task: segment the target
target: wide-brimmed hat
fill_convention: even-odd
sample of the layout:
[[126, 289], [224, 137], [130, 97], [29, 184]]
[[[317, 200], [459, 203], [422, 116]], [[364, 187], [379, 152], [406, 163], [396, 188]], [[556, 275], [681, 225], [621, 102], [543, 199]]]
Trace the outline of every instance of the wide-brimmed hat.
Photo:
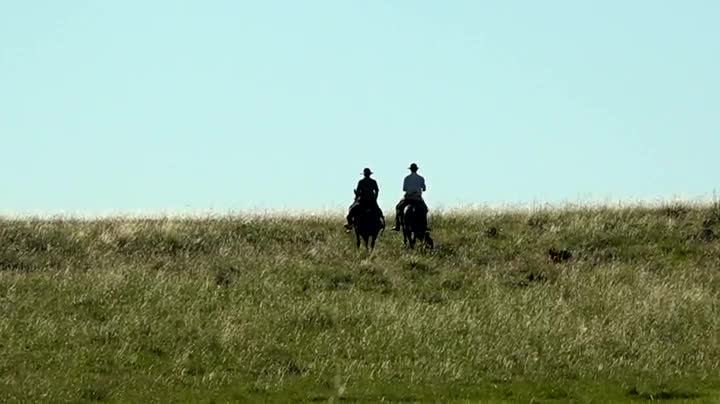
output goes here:
[[418, 167], [416, 163], [412, 163], [411, 165], [410, 163], [409, 169], [412, 170], [418, 170], [419, 167]]
[[368, 168], [364, 168], [363, 173], [363, 175], [369, 176], [367, 175], [371, 175], [374, 173]]

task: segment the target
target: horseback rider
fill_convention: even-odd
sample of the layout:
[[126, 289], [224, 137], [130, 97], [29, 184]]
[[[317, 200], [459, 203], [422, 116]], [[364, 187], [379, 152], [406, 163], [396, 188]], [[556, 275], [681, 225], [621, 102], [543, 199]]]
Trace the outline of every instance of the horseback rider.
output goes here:
[[349, 208], [349, 212], [346, 218], [348, 223], [343, 227], [349, 231], [352, 227], [353, 223], [353, 219], [356, 215], [357, 209], [361, 206], [367, 206], [373, 209], [379, 218], [381, 227], [385, 227], [384, 215], [377, 202], [377, 200], [379, 193], [379, 189], [376, 181], [370, 177], [373, 173], [369, 168], [365, 168], [363, 171], [364, 178], [359, 181], [355, 190], [355, 199]]
[[396, 206], [396, 218], [395, 227], [391, 230], [398, 231], [401, 229], [400, 221], [404, 210], [407, 205], [413, 203], [424, 209], [424, 212], [427, 213], [428, 209], [422, 197], [422, 193], [427, 190], [424, 178], [417, 173], [419, 168], [416, 163], [412, 163], [408, 169], [412, 172], [405, 177], [403, 184], [403, 190], [405, 194], [403, 198]]

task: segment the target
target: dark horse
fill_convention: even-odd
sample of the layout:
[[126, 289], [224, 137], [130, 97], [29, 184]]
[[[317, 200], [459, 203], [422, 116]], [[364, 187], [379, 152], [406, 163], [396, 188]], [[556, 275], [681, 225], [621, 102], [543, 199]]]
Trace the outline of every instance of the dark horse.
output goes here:
[[402, 222], [403, 234], [403, 240], [405, 245], [412, 249], [415, 247], [416, 241], [424, 242], [425, 248], [433, 248], [434, 243], [429, 233], [427, 223], [427, 210], [422, 207], [424, 206], [414, 203], [410, 203], [404, 208]]
[[366, 248], [374, 249], [376, 240], [382, 228], [381, 218], [374, 207], [371, 205], [360, 204], [357, 208], [356, 214], [353, 218], [353, 225], [356, 237], [356, 244], [359, 249], [362, 239]]

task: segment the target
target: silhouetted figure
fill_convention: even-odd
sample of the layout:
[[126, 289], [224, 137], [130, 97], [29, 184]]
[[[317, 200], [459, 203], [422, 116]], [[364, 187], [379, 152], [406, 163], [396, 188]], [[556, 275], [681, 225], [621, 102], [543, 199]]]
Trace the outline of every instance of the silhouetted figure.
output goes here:
[[361, 207], [368, 207], [372, 208], [379, 219], [381, 223], [381, 228], [385, 227], [384, 216], [377, 202], [377, 200], [379, 193], [379, 189], [376, 181], [370, 177], [373, 173], [369, 168], [365, 168], [363, 171], [364, 178], [359, 181], [355, 190], [355, 201], [351, 204], [347, 218], [347, 223], [344, 228], [348, 231], [350, 231], [353, 225], [353, 220], [358, 214], [358, 209]]
[[417, 241], [423, 242], [425, 247], [425, 248], [432, 249], [434, 245], [433, 239], [431, 238], [427, 224], [427, 210], [418, 204], [409, 203], [403, 210], [402, 215], [403, 241], [405, 246], [413, 249]]
[[404, 208], [409, 204], [414, 204], [422, 210], [423, 214], [427, 213], [428, 209], [422, 197], [422, 193], [427, 190], [424, 178], [417, 173], [419, 168], [416, 163], [412, 163], [409, 168], [412, 173], [405, 177], [403, 184], [404, 198], [396, 205], [396, 216], [395, 227], [391, 230], [398, 231], [401, 229], [401, 219]]

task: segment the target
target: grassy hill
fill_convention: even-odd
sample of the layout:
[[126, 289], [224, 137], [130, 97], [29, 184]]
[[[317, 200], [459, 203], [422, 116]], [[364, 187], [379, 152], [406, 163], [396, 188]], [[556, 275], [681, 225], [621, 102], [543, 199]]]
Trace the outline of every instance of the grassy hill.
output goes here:
[[434, 215], [434, 251], [405, 251], [399, 234], [385, 231], [373, 255], [354, 248], [354, 238], [342, 231], [342, 217], [266, 218], [49, 220], [0, 218], [0, 402], [285, 402], [289, 401], [570, 402], [624, 402], [662, 399], [680, 402], [720, 402], [720, 239], [720, 207], [668, 205], [655, 207], [541, 209], [536, 211], [483, 211]]

